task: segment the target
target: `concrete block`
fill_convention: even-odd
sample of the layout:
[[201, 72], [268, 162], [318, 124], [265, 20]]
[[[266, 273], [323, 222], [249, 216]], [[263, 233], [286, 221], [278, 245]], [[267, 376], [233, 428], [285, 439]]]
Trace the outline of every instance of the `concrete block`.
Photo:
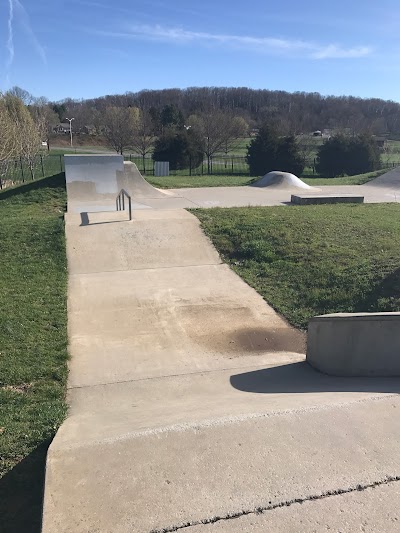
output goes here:
[[349, 194], [343, 194], [341, 195], [291, 195], [291, 203], [297, 205], [327, 204], [346, 203], [364, 203], [364, 196], [355, 195]]
[[307, 347], [307, 361], [318, 370], [327, 374], [339, 376], [400, 376], [400, 312], [393, 313], [360, 313], [356, 314], [348, 313], [331, 314], [314, 317], [309, 323]]

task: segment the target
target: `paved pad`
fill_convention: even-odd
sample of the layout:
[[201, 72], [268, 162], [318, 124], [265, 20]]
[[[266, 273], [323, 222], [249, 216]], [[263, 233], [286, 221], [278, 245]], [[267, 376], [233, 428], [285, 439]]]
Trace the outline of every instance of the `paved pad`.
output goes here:
[[[195, 526], [214, 519], [238, 515], [287, 504], [296, 500], [310, 501], [328, 493], [361, 490], [374, 484], [382, 484], [396, 476], [400, 467], [398, 444], [400, 437], [400, 423], [396, 422], [400, 401], [397, 396], [335, 406], [293, 410], [279, 414], [240, 417], [236, 420], [209, 418], [208, 422], [148, 431], [138, 431], [119, 438], [103, 439], [96, 443], [79, 442], [78, 433], [73, 441], [53, 444], [47, 467], [47, 487], [44, 531], [77, 532], [100, 531], [104, 533], [174, 531], [185, 526]], [[323, 515], [319, 519], [323, 527], [327, 529], [331, 516]], [[284, 521], [276, 531], [286, 531]], [[230, 524], [221, 531], [230, 531]], [[375, 497], [373, 505], [379, 504]]]
[[400, 499], [400, 483], [384, 483], [378, 486], [373, 485], [362, 488], [357, 487], [349, 492], [337, 493], [299, 501], [287, 502], [278, 507], [269, 506], [267, 510], [262, 512], [258, 511], [242, 516], [219, 520], [210, 524], [204, 524], [189, 528], [190, 533], [274, 533], [278, 532], [293, 533], [305, 532], [310, 533], [330, 531], [334, 532], [347, 533], [361, 532], [366, 533], [395, 533], [399, 532], [400, 516], [398, 503]]
[[[43, 533], [103, 533], [191, 531], [329, 531], [395, 531], [400, 463], [398, 444], [400, 437], [399, 401], [400, 379], [334, 378], [314, 372], [304, 361], [304, 335], [289, 326], [265, 301], [223, 263], [200, 229], [197, 219], [175, 205], [274, 205], [284, 200], [280, 193], [245, 187], [222, 189], [173, 191], [171, 196], [139, 198], [132, 222], [126, 220], [126, 213], [114, 213], [109, 198], [89, 197], [79, 206], [79, 197], [69, 204], [66, 227], [69, 274], [69, 331], [71, 359], [68, 388], [69, 416], [57, 434], [48, 452], [43, 523]], [[372, 186], [369, 202], [381, 197], [384, 189], [389, 196], [397, 179], [391, 175], [388, 186]], [[111, 209], [101, 212], [104, 203]]]

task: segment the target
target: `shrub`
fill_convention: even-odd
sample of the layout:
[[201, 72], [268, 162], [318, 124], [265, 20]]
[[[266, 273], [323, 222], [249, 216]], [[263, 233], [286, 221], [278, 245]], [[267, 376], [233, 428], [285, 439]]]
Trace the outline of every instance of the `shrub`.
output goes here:
[[279, 170], [293, 173], [299, 175], [303, 172], [304, 167], [304, 163], [299, 151], [296, 140], [294, 136], [280, 137], [275, 129], [268, 125], [264, 125], [256, 136], [251, 142], [247, 149], [247, 154], [246, 159], [249, 165], [251, 176], [263, 175], [274, 170]]
[[153, 161], [169, 161], [171, 170], [176, 170], [185, 169], [190, 167], [195, 168], [201, 164], [203, 157], [203, 150], [201, 141], [195, 133], [187, 130], [178, 132], [170, 131], [159, 137], [155, 143], [153, 157]]
[[316, 170], [320, 174], [329, 177], [360, 174], [379, 169], [381, 165], [379, 148], [372, 137], [364, 135], [353, 137], [347, 137], [339, 133], [327, 140], [319, 149], [317, 156]]

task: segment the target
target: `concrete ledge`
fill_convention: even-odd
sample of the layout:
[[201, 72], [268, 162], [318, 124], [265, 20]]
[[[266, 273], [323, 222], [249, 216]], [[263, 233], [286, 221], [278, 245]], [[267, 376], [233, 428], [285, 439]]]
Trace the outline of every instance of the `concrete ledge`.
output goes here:
[[346, 194], [343, 195], [291, 195], [291, 203], [298, 205], [325, 204], [348, 203], [364, 203], [364, 196]]
[[307, 361], [318, 370], [327, 374], [339, 376], [400, 376], [400, 312], [394, 313], [363, 313], [355, 314], [347, 313], [331, 314], [314, 317], [310, 320], [308, 332]]

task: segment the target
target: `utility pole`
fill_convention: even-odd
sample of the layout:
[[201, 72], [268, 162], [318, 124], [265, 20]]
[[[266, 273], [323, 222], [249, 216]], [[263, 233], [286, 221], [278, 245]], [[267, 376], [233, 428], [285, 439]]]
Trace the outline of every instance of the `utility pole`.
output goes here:
[[70, 119], [68, 118], [65, 119], [68, 120], [70, 125], [70, 140], [71, 148], [73, 147], [72, 132], [72, 121], [75, 119], [73, 118]]

